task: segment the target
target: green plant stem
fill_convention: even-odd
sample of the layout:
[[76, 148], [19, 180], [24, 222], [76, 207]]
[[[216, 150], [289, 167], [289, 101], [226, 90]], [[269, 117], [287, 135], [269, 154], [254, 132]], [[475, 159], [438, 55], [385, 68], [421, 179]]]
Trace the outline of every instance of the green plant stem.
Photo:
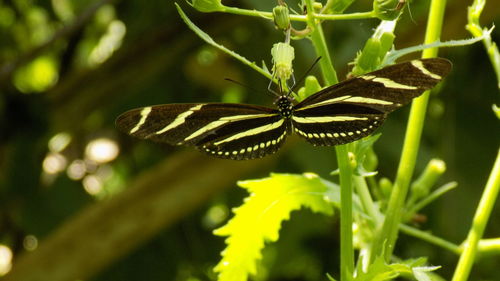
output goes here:
[[353, 181], [358, 195], [362, 203], [364, 210], [370, 217], [373, 221], [376, 229], [382, 224], [382, 217], [379, 211], [375, 205], [371, 196], [368, 186], [366, 182], [365, 177], [359, 176], [353, 176]]
[[466, 240], [463, 244], [464, 248], [453, 277], [452, 281], [463, 281], [467, 280], [474, 261], [475, 256], [477, 251], [479, 242], [482, 236], [500, 189], [500, 151], [499, 149], [495, 163], [491, 172], [487, 183], [474, 217], [470, 231]]
[[[479, 21], [480, 16], [484, 8], [486, 1], [484, 0], [474, 0], [473, 4], [469, 7], [468, 12], [468, 23], [465, 28], [475, 37], [480, 37], [489, 31], [481, 27]], [[497, 45], [492, 40], [490, 34], [486, 34], [488, 35], [484, 37], [483, 42], [497, 77], [498, 87], [500, 90], [500, 53]]]
[[[354, 271], [354, 256], [352, 226], [352, 173], [348, 157], [347, 145], [335, 146], [337, 157], [338, 165], [340, 173], [341, 197], [341, 269], [341, 281], [347, 281], [352, 279], [352, 275]], [[307, 20], [308, 27], [312, 30], [310, 37], [315, 49], [317, 55], [321, 56], [320, 66], [322, 71], [323, 78], [327, 85], [337, 84], [338, 80], [328, 49], [321, 26], [315, 18], [312, 0], [306, 0], [307, 14], [308, 22]]]
[[[388, 263], [392, 255], [397, 237], [399, 227], [404, 209], [404, 205], [415, 166], [417, 156], [420, 143], [420, 139], [424, 123], [425, 116], [429, 95], [429, 90], [421, 96], [413, 101], [408, 123], [401, 157], [394, 186], [390, 197], [385, 220], [381, 232], [377, 233], [376, 239], [374, 241], [374, 248], [372, 260], [378, 255], [384, 254], [385, 259]], [[446, 0], [432, 0], [429, 15], [425, 39], [425, 45], [439, 40], [444, 14], [446, 4]], [[437, 53], [437, 48], [423, 50], [422, 58], [436, 57]]]
[[439, 198], [444, 194], [449, 191], [455, 188], [456, 188], [457, 184], [456, 182], [450, 182], [437, 189], [429, 195], [420, 201], [413, 205], [407, 207], [407, 211], [405, 213], [405, 220], [409, 220], [415, 214], [423, 208], [428, 205], [435, 200]]
[[478, 251], [482, 253], [492, 253], [498, 255], [500, 252], [500, 238], [492, 238], [488, 239], [481, 239], [479, 242], [478, 247]]
[[321, 57], [321, 59], [319, 62], [323, 77], [327, 85], [332, 85], [338, 83], [338, 79], [333, 64], [325, 39], [322, 28], [315, 18], [314, 11], [311, 0], [306, 1], [307, 8], [308, 26], [312, 31], [310, 35], [311, 40], [315, 49], [317, 55]]
[[352, 275], [354, 271], [354, 257], [353, 238], [352, 227], [353, 223], [352, 212], [352, 196], [353, 192], [351, 178], [352, 180], [352, 171], [349, 163], [347, 147], [346, 145], [335, 146], [340, 175], [341, 197], [341, 218], [340, 225], [341, 260], [340, 264], [341, 268], [341, 281], [347, 281], [352, 279]]
[[402, 232], [406, 234], [420, 239], [440, 247], [458, 255], [462, 252], [460, 246], [443, 239], [439, 237], [435, 236], [428, 232], [423, 231], [409, 226], [404, 224], [400, 224], [399, 227]]
[[[355, 20], [362, 19], [375, 18], [376, 16], [374, 11], [367, 12], [363, 12], [347, 14], [318, 14], [314, 17], [321, 20]], [[273, 14], [270, 12], [259, 11], [255, 10], [243, 9], [235, 7], [224, 6], [223, 12], [235, 14], [240, 15], [249, 16], [262, 17], [268, 19], [273, 19]], [[289, 17], [291, 21], [305, 22], [309, 21], [306, 15], [302, 15], [290, 14]]]

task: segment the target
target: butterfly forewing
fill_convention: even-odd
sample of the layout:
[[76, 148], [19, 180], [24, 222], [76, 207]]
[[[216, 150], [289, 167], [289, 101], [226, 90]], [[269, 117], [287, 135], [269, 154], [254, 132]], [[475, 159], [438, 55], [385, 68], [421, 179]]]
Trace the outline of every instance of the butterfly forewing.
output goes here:
[[[135, 137], [176, 145], [185, 145], [194, 146], [207, 153], [221, 158], [240, 159], [246, 159], [262, 157], [276, 151], [285, 138], [284, 134], [287, 125], [286, 120], [282, 120], [277, 111], [269, 108], [251, 105], [218, 103], [211, 104], [172, 104], [153, 106], [131, 110], [119, 116], [116, 122], [119, 129]], [[261, 139], [267, 135], [270, 139]]]
[[420, 95], [425, 91], [435, 86], [451, 70], [451, 63], [445, 59], [436, 58], [432, 59], [415, 60], [394, 65], [357, 77], [349, 79], [332, 86], [326, 88], [304, 100], [295, 106], [294, 115], [292, 119], [294, 131], [314, 145], [337, 145], [354, 141], [370, 134], [382, 124], [387, 114], [408, 103], [414, 98]]
[[296, 111], [319, 106], [326, 104], [339, 103], [353, 104], [354, 105], [373, 108], [385, 113], [389, 113], [402, 106], [408, 103], [414, 98], [420, 95], [426, 90], [430, 89], [440, 82], [444, 76], [448, 74], [451, 69], [451, 64], [448, 60], [439, 58], [434, 58], [409, 61], [389, 66], [376, 71], [352, 78], [326, 88], [304, 100], [296, 106]]

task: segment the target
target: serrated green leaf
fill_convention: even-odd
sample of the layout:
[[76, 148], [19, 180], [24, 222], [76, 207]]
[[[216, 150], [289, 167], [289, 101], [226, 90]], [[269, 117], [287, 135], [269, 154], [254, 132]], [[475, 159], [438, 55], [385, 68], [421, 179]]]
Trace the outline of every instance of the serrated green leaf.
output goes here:
[[376, 175], [378, 173], [374, 169], [376, 168], [378, 161], [374, 152], [373, 147], [374, 143], [378, 140], [381, 135], [380, 133], [373, 135], [371, 135], [358, 141], [354, 143], [349, 144], [349, 148], [355, 156], [355, 162], [354, 173], [360, 176], [367, 177]]
[[334, 187], [314, 174], [295, 175], [291, 174], [273, 174], [268, 178], [256, 180], [240, 181], [238, 185], [248, 190], [250, 196], [245, 199], [243, 205], [233, 210], [235, 216], [224, 226], [214, 231], [217, 236], [229, 236], [226, 240], [227, 247], [222, 253], [222, 259], [214, 269], [219, 275], [218, 281], [246, 281], [248, 276], [256, 273], [256, 262], [262, 257], [261, 252], [266, 242], [272, 242], [278, 239], [282, 221], [288, 220], [292, 211], [297, 210], [304, 206], [309, 208], [316, 212], [323, 213], [329, 215], [333, 214], [333, 206], [329, 200], [328, 193]]
[[440, 268], [440, 266], [428, 266], [424, 267], [416, 267], [412, 268], [414, 277], [419, 281], [432, 281], [433, 279], [431, 276], [431, 272], [436, 270]]
[[368, 266], [366, 272], [362, 270], [360, 266], [358, 266], [356, 278], [355, 276], [354, 281], [381, 281], [390, 280], [394, 279], [399, 276], [399, 273], [395, 270], [391, 266], [386, 264], [382, 256], [380, 256], [375, 259], [373, 263]]

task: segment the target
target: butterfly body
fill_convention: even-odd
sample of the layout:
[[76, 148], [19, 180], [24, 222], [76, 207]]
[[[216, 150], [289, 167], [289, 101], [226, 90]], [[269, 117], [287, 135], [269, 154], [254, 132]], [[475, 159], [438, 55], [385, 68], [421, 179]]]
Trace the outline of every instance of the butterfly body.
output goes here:
[[414, 98], [437, 84], [451, 70], [451, 62], [437, 58], [411, 61], [393, 65], [358, 77], [349, 79], [324, 89], [295, 104], [290, 96], [286, 95], [279, 96], [275, 103], [276, 109], [254, 105], [222, 103], [190, 104], [167, 104], [134, 109], [119, 116], [116, 122], [119, 129], [132, 136], [175, 145], [193, 146], [206, 153], [217, 157], [238, 160], [255, 159], [274, 153], [280, 148], [288, 135], [294, 133], [304, 138], [313, 145], [330, 146], [348, 143], [369, 135], [381, 125], [388, 113], [408, 103]]

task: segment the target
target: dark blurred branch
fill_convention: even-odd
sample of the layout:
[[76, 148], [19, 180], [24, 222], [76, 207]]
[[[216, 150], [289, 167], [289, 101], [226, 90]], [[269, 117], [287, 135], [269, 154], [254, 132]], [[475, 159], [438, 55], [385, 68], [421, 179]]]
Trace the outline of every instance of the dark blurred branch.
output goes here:
[[43, 241], [35, 252], [27, 252], [20, 256], [9, 274], [2, 280], [7, 281], [21, 280], [26, 281], [52, 281], [85, 280], [152, 237], [165, 228], [173, 224], [198, 207], [214, 194], [225, 188], [234, 187], [237, 180], [252, 171], [268, 168], [275, 157], [269, 157], [259, 160], [236, 162], [205, 157], [198, 153], [181, 153], [165, 161], [137, 178], [125, 191], [109, 200], [104, 200], [88, 207], [62, 225]]
[[14, 61], [0, 66], [0, 85], [5, 85], [8, 80], [10, 80], [12, 74], [16, 69], [29, 62], [40, 55], [45, 51], [51, 47], [52, 47], [55, 42], [62, 38], [66, 38], [77, 32], [82, 29], [85, 25], [92, 17], [98, 9], [104, 5], [109, 4], [116, 0], [101, 0], [97, 1], [91, 5], [78, 16], [71, 24], [64, 27], [57, 31], [48, 41], [41, 45], [36, 47], [30, 51], [22, 55]]

